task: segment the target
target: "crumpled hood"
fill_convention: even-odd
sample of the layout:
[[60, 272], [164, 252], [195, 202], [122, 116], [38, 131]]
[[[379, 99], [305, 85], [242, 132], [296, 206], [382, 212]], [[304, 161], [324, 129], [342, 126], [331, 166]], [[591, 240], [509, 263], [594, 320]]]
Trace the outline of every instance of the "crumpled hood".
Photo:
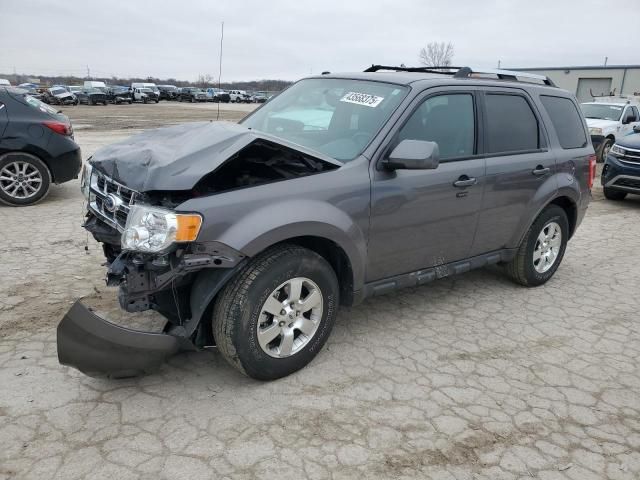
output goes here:
[[139, 192], [152, 191], [191, 190], [202, 177], [218, 168], [229, 158], [257, 139], [262, 139], [289, 147], [336, 165], [341, 166], [340, 162], [324, 155], [275, 137], [252, 130], [239, 124], [219, 121], [221, 122], [203, 122], [183, 124], [146, 131], [122, 141], [99, 149], [91, 159], [92, 166], [118, 182]]
[[599, 119], [587, 118], [586, 121], [588, 127], [607, 129], [614, 129], [618, 126], [618, 122], [610, 120], [603, 119]]
[[254, 140], [255, 136], [249, 129], [237, 124], [225, 122], [200, 122], [177, 125], [158, 129], [149, 130], [124, 140], [99, 149], [91, 159], [91, 165], [118, 182], [140, 192], [155, 190], [189, 190], [206, 174], [220, 166], [224, 161]]

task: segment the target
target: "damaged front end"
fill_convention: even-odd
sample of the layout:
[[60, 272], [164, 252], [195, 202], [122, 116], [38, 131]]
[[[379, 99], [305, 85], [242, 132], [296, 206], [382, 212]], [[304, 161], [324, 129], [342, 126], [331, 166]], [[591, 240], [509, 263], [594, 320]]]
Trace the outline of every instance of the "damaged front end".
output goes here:
[[276, 142], [237, 125], [206, 124], [181, 125], [144, 133], [126, 141], [106, 147], [95, 154], [83, 172], [82, 186], [88, 205], [84, 226], [103, 247], [108, 267], [106, 281], [108, 286], [118, 287], [118, 298], [121, 308], [128, 312], [157, 311], [167, 319], [163, 332], [143, 332], [121, 327], [101, 318], [79, 301], [74, 304], [58, 326], [57, 337], [59, 362], [93, 376], [126, 377], [149, 372], [178, 351], [197, 349], [214, 343], [209, 322], [201, 322], [217, 293], [247, 260], [244, 254], [208, 236], [206, 223], [216, 221], [204, 218], [199, 212], [181, 211], [180, 205], [193, 198], [209, 196], [215, 202], [215, 195], [228, 191], [311, 175], [338, 168], [340, 164]]

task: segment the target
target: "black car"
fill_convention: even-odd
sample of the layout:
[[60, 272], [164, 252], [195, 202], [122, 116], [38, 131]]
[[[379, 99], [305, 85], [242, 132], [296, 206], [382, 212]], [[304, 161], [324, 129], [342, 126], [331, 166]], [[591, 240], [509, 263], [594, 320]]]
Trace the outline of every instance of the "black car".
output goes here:
[[106, 106], [108, 102], [108, 98], [106, 93], [100, 89], [94, 88], [86, 88], [76, 94], [77, 97], [80, 104], [84, 104], [91, 105], [101, 104]]
[[195, 87], [186, 87], [182, 88], [180, 96], [178, 101], [184, 102], [182, 101], [195, 102], [206, 102], [208, 98], [207, 93], [203, 90], [199, 88]]
[[113, 86], [108, 88], [106, 93], [108, 102], [115, 104], [126, 103], [131, 104], [133, 100], [131, 91], [128, 87], [118, 86]]
[[160, 95], [159, 100], [178, 100], [178, 87], [171, 85], [157, 85]]
[[11, 87], [0, 87], [0, 202], [14, 206], [32, 205], [43, 199], [47, 194], [52, 183], [59, 184], [77, 178], [82, 164], [80, 149], [73, 139], [73, 130], [69, 119], [54, 108], [36, 99], [24, 90]]
[[78, 100], [76, 96], [68, 91], [64, 88], [60, 87], [52, 87], [44, 91], [42, 101], [49, 104], [56, 105], [78, 105]]
[[610, 149], [606, 157], [602, 173], [601, 180], [605, 197], [610, 200], [622, 200], [626, 197], [628, 193], [640, 195], [640, 127], [636, 125], [633, 129], [635, 134], [625, 136], [618, 140]]

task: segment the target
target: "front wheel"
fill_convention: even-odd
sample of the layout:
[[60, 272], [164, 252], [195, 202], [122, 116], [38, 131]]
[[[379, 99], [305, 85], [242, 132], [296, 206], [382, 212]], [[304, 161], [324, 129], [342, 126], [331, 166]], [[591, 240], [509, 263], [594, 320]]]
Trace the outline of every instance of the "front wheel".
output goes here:
[[625, 199], [627, 195], [627, 192], [617, 190], [606, 187], [603, 187], [603, 192], [606, 199], [616, 201], [621, 201]]
[[550, 205], [541, 212], [528, 231], [521, 243], [514, 259], [506, 265], [507, 274], [517, 283], [532, 287], [544, 284], [553, 276], [560, 264], [564, 255], [569, 235], [569, 226], [567, 216], [563, 209], [554, 205]]
[[612, 140], [608, 138], [606, 138], [603, 142], [600, 148], [598, 153], [597, 158], [598, 163], [601, 163], [605, 161], [608, 153], [611, 148], [613, 144]]
[[279, 245], [259, 254], [230, 281], [219, 295], [214, 307], [212, 323], [215, 340], [221, 354], [233, 366], [250, 377], [261, 380], [272, 380], [286, 376], [304, 367], [317, 355], [328, 338], [335, 320], [339, 299], [339, 287], [335, 272], [325, 259], [313, 251], [294, 245]]

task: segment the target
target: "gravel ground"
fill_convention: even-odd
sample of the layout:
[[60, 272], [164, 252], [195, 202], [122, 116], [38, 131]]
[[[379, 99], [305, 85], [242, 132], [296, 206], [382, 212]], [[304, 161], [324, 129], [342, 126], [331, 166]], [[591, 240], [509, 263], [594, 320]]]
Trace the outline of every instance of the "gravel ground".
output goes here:
[[[638, 323], [640, 273], [639, 224], [640, 198], [618, 203], [603, 200], [599, 188], [556, 276], [545, 286], [531, 290], [513, 285], [495, 269], [486, 269], [372, 299], [360, 306], [341, 310], [333, 333], [320, 355], [305, 369], [282, 380], [263, 384], [240, 376], [214, 351], [177, 355], [150, 377], [118, 381], [95, 380], [57, 364], [54, 327], [75, 298], [83, 297], [115, 322], [126, 319], [116, 306], [115, 289], [104, 287], [101, 251], [81, 228], [83, 201], [76, 181], [53, 188], [47, 200], [35, 207], [0, 209], [0, 479], [270, 479], [431, 478], [454, 479], [611, 479], [632, 480], [640, 478], [640, 327]], [[214, 118], [216, 105], [162, 104], [69, 108], [85, 159], [98, 147], [125, 137], [143, 127]], [[224, 106], [221, 117], [237, 121], [250, 106]], [[153, 315], [142, 315], [135, 322], [155, 322]]]

